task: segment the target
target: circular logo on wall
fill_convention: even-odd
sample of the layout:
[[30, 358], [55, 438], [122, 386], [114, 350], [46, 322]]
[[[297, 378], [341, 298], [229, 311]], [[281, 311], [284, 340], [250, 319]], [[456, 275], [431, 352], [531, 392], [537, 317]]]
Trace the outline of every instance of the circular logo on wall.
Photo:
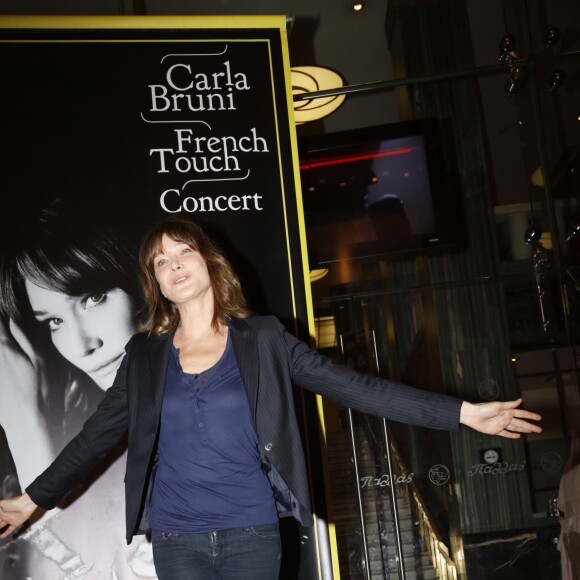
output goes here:
[[429, 471], [429, 479], [433, 484], [438, 485], [444, 485], [449, 481], [450, 477], [450, 473], [449, 469], [445, 466], [441, 464], [436, 464], [431, 467]]
[[495, 449], [488, 449], [483, 452], [483, 458], [486, 464], [493, 464], [497, 463], [500, 459], [500, 455], [499, 452]]
[[540, 462], [543, 470], [548, 473], [556, 473], [562, 470], [563, 464], [563, 459], [561, 455], [555, 452], [549, 452], [542, 455]]
[[500, 389], [499, 384], [495, 381], [490, 379], [481, 382], [478, 386], [478, 392], [481, 398], [488, 401], [492, 401], [497, 399], [500, 393]]

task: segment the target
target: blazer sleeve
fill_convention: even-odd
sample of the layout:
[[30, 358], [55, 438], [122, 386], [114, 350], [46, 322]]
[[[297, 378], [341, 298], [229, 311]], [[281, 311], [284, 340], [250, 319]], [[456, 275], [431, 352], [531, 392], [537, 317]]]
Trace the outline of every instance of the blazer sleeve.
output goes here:
[[365, 413], [419, 426], [449, 430], [458, 430], [462, 400], [451, 396], [432, 392], [358, 372], [343, 365], [336, 364], [292, 335], [278, 320], [276, 326], [277, 339], [286, 353], [288, 366], [293, 383], [303, 388], [325, 397], [343, 406]]
[[46, 509], [53, 509], [76, 485], [111, 449], [126, 431], [128, 420], [126, 381], [128, 363], [132, 341], [131, 339], [126, 348], [126, 352], [115, 378], [113, 385], [106, 391], [105, 396], [95, 411], [85, 423], [82, 429], [65, 447], [50, 466], [26, 488], [26, 492], [37, 505]]

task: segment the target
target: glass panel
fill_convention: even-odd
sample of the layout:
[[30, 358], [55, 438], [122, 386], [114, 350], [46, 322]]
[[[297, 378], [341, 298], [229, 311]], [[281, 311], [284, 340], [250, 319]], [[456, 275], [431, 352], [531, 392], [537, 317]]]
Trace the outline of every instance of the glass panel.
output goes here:
[[[550, 511], [567, 453], [567, 437], [579, 426], [580, 392], [578, 342], [580, 335], [580, 210], [578, 206], [580, 124], [578, 120], [578, 39], [567, 24], [579, 8], [566, 0], [553, 2], [469, 0], [465, 2], [389, 2], [387, 28], [395, 76], [408, 80], [396, 89], [397, 120], [437, 117], [451, 131], [455, 147], [447, 153], [457, 171], [468, 241], [465, 251], [435, 256], [390, 256], [371, 262], [344, 261], [331, 264], [327, 277], [313, 286], [315, 309], [322, 316], [333, 316], [344, 351], [337, 346], [330, 354], [359, 369], [433, 390], [456, 394], [473, 402], [523, 396], [525, 405], [544, 414], [544, 433], [519, 442], [481, 436], [464, 428], [450, 435], [393, 423], [386, 426], [390, 447], [386, 443], [384, 423], [337, 408], [328, 416], [335, 417], [329, 438], [341, 438], [350, 452], [346, 465], [330, 456], [333, 485], [346, 486], [333, 492], [343, 578], [397, 578], [397, 537], [400, 541], [405, 569], [417, 575], [443, 574], [437, 563], [451, 559], [458, 578], [487, 580], [494, 569], [497, 578], [559, 578], [559, 556], [554, 543], [560, 527]], [[516, 63], [499, 63], [501, 37], [514, 35]], [[561, 38], [546, 48], [546, 33], [551, 26], [561, 27]], [[397, 521], [395, 508], [411, 518], [391, 537]], [[385, 460], [388, 448], [392, 459], [392, 478]], [[425, 557], [429, 546], [442, 547]]]
[[[549, 181], [543, 178], [543, 170], [539, 167], [536, 174], [537, 185], [550, 194], [554, 201], [555, 227], [564, 263], [568, 266], [578, 266], [579, 247], [576, 228], [579, 222], [580, 210], [579, 196], [580, 192], [580, 109], [578, 105], [577, 76], [580, 69], [580, 56], [559, 57], [537, 63], [536, 73], [542, 124], [545, 138], [546, 161], [549, 173]], [[570, 239], [570, 234], [576, 237]]]
[[[448, 578], [456, 578], [455, 566], [449, 555], [449, 530], [446, 513], [448, 500], [442, 489], [449, 481], [449, 439], [447, 434], [437, 434], [419, 444], [417, 432], [400, 425], [388, 425], [386, 421], [339, 408], [326, 401], [325, 408], [329, 454], [329, 469], [332, 491], [332, 510], [335, 522], [342, 578], [400, 578], [403, 566], [407, 578], [422, 577], [427, 578], [446, 573]], [[376, 340], [389, 331], [385, 326], [385, 296], [336, 302], [333, 306], [339, 313], [337, 325], [340, 357], [345, 364], [372, 374], [381, 368], [380, 344], [387, 345], [387, 340]], [[434, 493], [429, 490], [429, 476], [439, 486]], [[429, 465], [438, 462], [429, 475]], [[437, 513], [437, 523], [432, 517]]]
[[536, 2], [526, 2], [529, 11], [530, 33], [535, 58], [544, 58], [578, 50], [580, 46], [577, 25], [580, 20], [580, 5], [574, 0], [545, 0]]

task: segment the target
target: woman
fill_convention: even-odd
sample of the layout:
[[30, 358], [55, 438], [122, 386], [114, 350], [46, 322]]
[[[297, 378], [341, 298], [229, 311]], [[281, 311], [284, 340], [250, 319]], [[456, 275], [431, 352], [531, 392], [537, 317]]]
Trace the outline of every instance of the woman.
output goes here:
[[[124, 354], [124, 346], [136, 329], [137, 288], [133, 255], [115, 232], [97, 224], [93, 211], [89, 223], [75, 207], [57, 200], [11, 234], [4, 247], [0, 274], [1, 304], [3, 318], [0, 357], [2, 404], [0, 408], [0, 422], [6, 433], [9, 454], [15, 463], [17, 480], [23, 488], [32, 481], [40, 466], [47, 466], [93, 412], [112, 382]], [[92, 484], [87, 480], [77, 494], [88, 488], [82, 497], [72, 503], [67, 510], [28, 531], [20, 542], [22, 566], [27, 566], [32, 577], [61, 577], [65, 564], [50, 555], [58, 550], [67, 555], [67, 563], [77, 556], [76, 570], [111, 576], [114, 572], [118, 578], [136, 578], [126, 562], [134, 556], [123, 544], [122, 496], [110, 494], [122, 481], [124, 447], [118, 446], [103, 466], [111, 468]], [[113, 524], [110, 534], [96, 542], [91, 535], [78, 531], [94, 514], [91, 505], [105, 496], [111, 498], [105, 510]], [[147, 577], [154, 575], [150, 565]], [[8, 475], [0, 472], [0, 479]]]
[[6, 526], [2, 536], [9, 534], [32, 514], [38, 505], [51, 509], [85, 472], [101, 458], [123, 433], [128, 432], [128, 452], [125, 484], [127, 540], [152, 528], [155, 566], [160, 580], [204, 579], [272, 580], [278, 577], [280, 553], [277, 519], [291, 514], [304, 525], [312, 525], [305, 463], [293, 406], [292, 387], [293, 383], [363, 412], [435, 428], [456, 429], [461, 422], [482, 432], [516, 438], [522, 433], [541, 431], [525, 419], [539, 419], [539, 415], [518, 409], [519, 401], [476, 405], [355, 372], [330, 361], [291, 335], [275, 317], [251, 316], [245, 304], [237, 277], [221, 252], [197, 225], [174, 219], [158, 226], [143, 240], [139, 256], [141, 282], [148, 309], [145, 332], [132, 337], [114, 383], [94, 415], [53, 464], [18, 497], [0, 501], [0, 526]]
[[558, 548], [561, 554], [562, 580], [580, 580], [580, 430], [576, 430], [571, 438], [569, 456], [560, 483], [558, 497], [558, 507], [563, 513], [561, 521], [561, 531], [558, 543]]

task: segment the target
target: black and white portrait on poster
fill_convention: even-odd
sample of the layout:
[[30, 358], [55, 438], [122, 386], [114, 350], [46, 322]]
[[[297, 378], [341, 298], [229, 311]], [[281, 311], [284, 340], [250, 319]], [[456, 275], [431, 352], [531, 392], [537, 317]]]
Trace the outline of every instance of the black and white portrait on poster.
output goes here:
[[[1, 99], [0, 246], [0, 496], [12, 496], [31, 482], [78, 431], [112, 383], [129, 338], [139, 327], [140, 301], [135, 272], [135, 248], [150, 226], [172, 215], [200, 222], [219, 241], [238, 271], [253, 311], [273, 313], [302, 336], [308, 327], [309, 302], [305, 288], [305, 253], [287, 78], [288, 62], [284, 17], [162, 18], [4, 18], [0, 18], [0, 50], [3, 66]], [[0, 544], [0, 577], [4, 580], [31, 578], [117, 579], [154, 578], [150, 544], [144, 535], [126, 546], [123, 499], [124, 441], [59, 507]]]

